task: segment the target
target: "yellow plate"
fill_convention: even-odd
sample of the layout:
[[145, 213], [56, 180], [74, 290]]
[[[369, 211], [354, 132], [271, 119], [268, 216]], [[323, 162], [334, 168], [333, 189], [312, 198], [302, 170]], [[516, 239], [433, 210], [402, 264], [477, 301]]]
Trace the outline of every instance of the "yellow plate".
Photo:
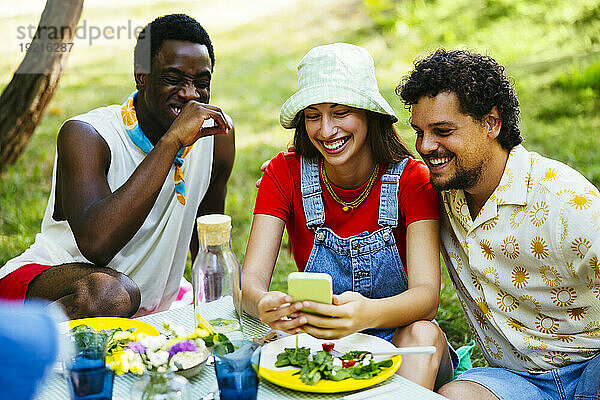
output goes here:
[[[363, 389], [384, 381], [394, 374], [401, 364], [401, 356], [392, 356], [393, 363], [391, 367], [382, 369], [380, 373], [373, 378], [362, 380], [350, 378], [341, 381], [321, 380], [314, 385], [308, 385], [302, 382], [299, 375], [292, 375], [300, 369], [296, 367], [283, 367], [279, 368], [274, 365], [278, 354], [284, 351], [284, 348], [292, 348], [296, 346], [296, 336], [288, 336], [267, 344], [262, 348], [259, 375], [270, 382], [283, 387], [299, 391], [319, 393], [335, 393]], [[314, 338], [306, 333], [298, 335], [298, 347], [310, 347], [312, 353], [322, 349], [322, 343], [331, 342], [335, 343], [335, 349], [343, 353], [353, 350], [381, 351], [392, 350], [396, 347], [389, 342], [374, 336], [358, 333], [353, 334], [339, 340], [322, 340]], [[380, 361], [390, 357], [375, 357], [374, 361]]]
[[[66, 333], [73, 328], [83, 324], [88, 326], [97, 331], [119, 328], [126, 330], [132, 328], [136, 328], [135, 333], [144, 333], [151, 336], [158, 336], [159, 334], [158, 330], [153, 326], [139, 320], [116, 317], [89, 317], [91, 318], [76, 319], [63, 322], [59, 325], [59, 331], [62, 333]], [[112, 353], [112, 356], [108, 356], [106, 360], [107, 364], [111, 364], [115, 358], [117, 356], [123, 351], [119, 349]]]
[[78, 319], [67, 321], [62, 323], [61, 330], [67, 331], [77, 326], [84, 324], [96, 330], [121, 328], [121, 329], [126, 330], [132, 328], [136, 328], [135, 333], [144, 333], [153, 336], [158, 336], [159, 334], [158, 330], [154, 327], [144, 322], [138, 320], [118, 317], [92, 317], [88, 318]]

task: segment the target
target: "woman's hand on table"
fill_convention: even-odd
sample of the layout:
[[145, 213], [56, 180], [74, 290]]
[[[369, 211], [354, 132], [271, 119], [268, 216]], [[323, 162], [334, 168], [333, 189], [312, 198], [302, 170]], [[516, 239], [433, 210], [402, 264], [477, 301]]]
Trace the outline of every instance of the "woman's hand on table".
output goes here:
[[312, 336], [321, 339], [337, 339], [371, 327], [369, 321], [373, 313], [367, 310], [370, 300], [359, 293], [349, 291], [338, 295], [334, 295], [332, 305], [308, 301], [303, 301], [303, 306], [321, 315], [317, 315], [303, 312], [296, 314], [300, 322], [305, 322], [301, 329]]
[[258, 316], [261, 321], [267, 324], [273, 329], [283, 331], [290, 334], [296, 334], [301, 331], [300, 327], [302, 324], [301, 319], [295, 315], [302, 307], [302, 302], [292, 303], [292, 297], [284, 293], [277, 291], [271, 291], [265, 293], [260, 299], [257, 305]]

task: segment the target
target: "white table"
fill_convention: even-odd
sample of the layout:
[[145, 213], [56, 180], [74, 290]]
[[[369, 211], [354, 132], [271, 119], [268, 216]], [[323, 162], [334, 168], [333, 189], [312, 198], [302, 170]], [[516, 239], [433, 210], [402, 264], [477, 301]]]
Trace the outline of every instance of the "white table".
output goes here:
[[[387, 399], [428, 400], [443, 399], [445, 398], [406, 379], [394, 374], [392, 377], [372, 388], [373, 392], [364, 393], [368, 399], [380, 400]], [[259, 386], [258, 399], [263, 400], [298, 399], [340, 399], [355, 400], [352, 396], [362, 391], [349, 392], [337, 394], [320, 394], [299, 392], [280, 387], [261, 379]], [[168, 321], [175, 325], [179, 325], [191, 331], [194, 326], [193, 306], [188, 306], [138, 318], [142, 321], [154, 326], [161, 332], [163, 322]], [[69, 398], [68, 388], [63, 376], [52, 371], [41, 388], [36, 400], [65, 400]], [[190, 380], [190, 386], [192, 395], [190, 400], [198, 400], [211, 391], [211, 387], [215, 381], [214, 369], [210, 366], [206, 366], [201, 372]], [[232, 302], [215, 302], [201, 306], [200, 311], [207, 321], [216, 318], [223, 318], [230, 319], [234, 318]], [[129, 374], [114, 377], [113, 400], [128, 400], [130, 387], [139, 377]], [[247, 338], [260, 337], [269, 331], [269, 327], [254, 318], [244, 315], [242, 323], [243, 334]], [[394, 387], [394, 390], [378, 394], [377, 391], [382, 391], [386, 387]]]

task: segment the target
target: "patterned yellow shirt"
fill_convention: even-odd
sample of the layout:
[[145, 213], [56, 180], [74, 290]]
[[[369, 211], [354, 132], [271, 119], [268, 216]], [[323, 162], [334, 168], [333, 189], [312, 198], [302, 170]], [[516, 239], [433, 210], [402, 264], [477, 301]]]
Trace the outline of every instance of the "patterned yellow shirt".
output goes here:
[[501, 182], [473, 222], [462, 189], [443, 192], [442, 242], [445, 261], [470, 325], [489, 364], [522, 371], [543, 371], [588, 359], [600, 352], [600, 195], [597, 189], [575, 170], [557, 161], [545, 158], [519, 145], [511, 151]]

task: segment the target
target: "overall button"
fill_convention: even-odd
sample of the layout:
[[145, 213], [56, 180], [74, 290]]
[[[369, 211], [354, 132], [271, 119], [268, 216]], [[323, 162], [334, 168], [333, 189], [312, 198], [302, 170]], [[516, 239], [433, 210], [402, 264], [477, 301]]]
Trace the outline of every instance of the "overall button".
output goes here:
[[387, 241], [391, 240], [389, 239], [391, 238], [389, 233], [387, 232], [385, 232], [382, 237], [383, 237], [383, 240], [387, 242]]
[[323, 241], [325, 237], [324, 233], [322, 232], [318, 232], [316, 235], [316, 239], [319, 241]]
[[356, 279], [357, 277], [358, 279], [367, 277], [369, 274], [369, 272], [367, 271], [356, 271], [354, 275], [355, 275]]
[[360, 247], [360, 243], [356, 241], [352, 243], [352, 247], [355, 249], [358, 249]]

